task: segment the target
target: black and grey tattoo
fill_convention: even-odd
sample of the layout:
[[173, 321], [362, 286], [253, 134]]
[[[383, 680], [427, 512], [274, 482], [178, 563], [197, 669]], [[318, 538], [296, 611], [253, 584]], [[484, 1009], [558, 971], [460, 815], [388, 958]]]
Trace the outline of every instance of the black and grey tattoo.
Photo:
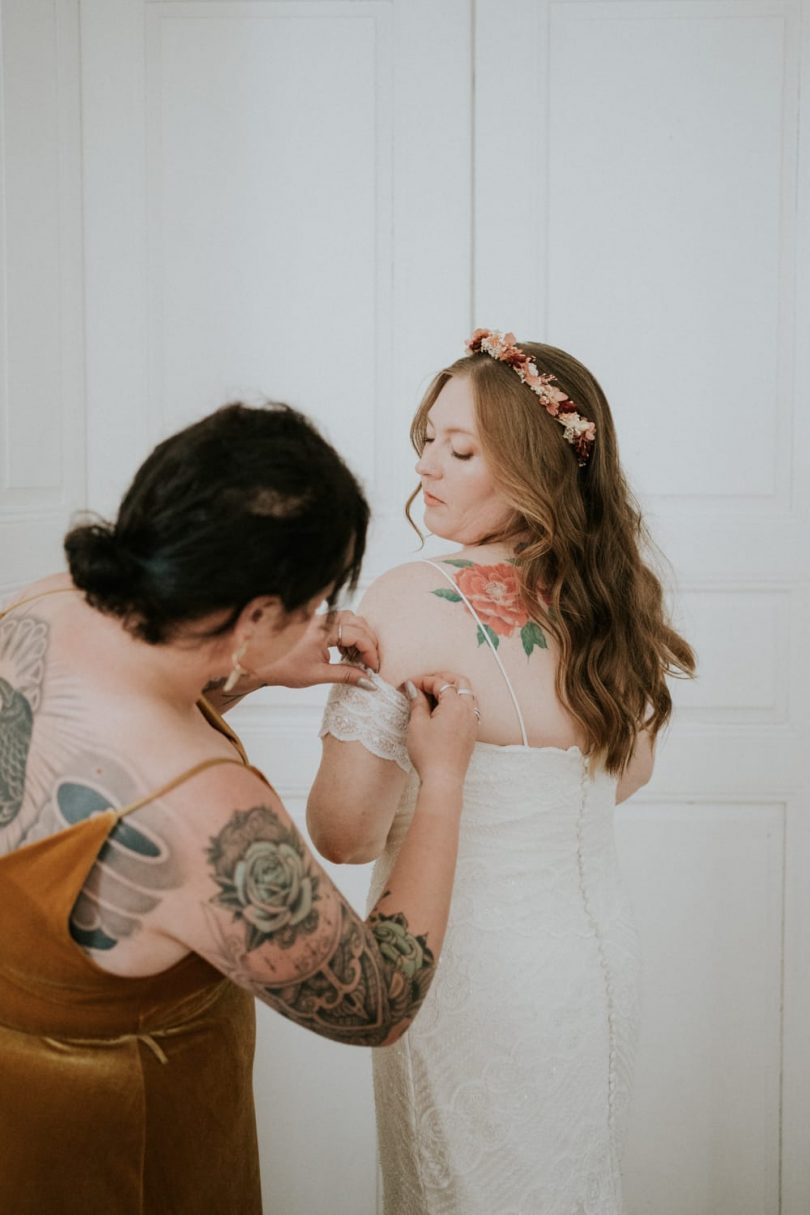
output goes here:
[[275, 814], [263, 807], [235, 813], [230, 821], [212, 841], [207, 855], [220, 891], [211, 901], [231, 910], [235, 919], [245, 925], [245, 950], [251, 952], [271, 938], [281, 949], [289, 949], [299, 937], [312, 934], [318, 928], [319, 916], [316, 906], [319, 878], [312, 873], [310, 859], [297, 833], [283, 825]]
[[271, 807], [264, 805], [237, 812], [211, 843], [207, 853], [212, 876], [219, 889], [209, 902], [232, 913], [229, 924], [218, 927], [222, 953], [217, 963], [236, 981], [250, 988], [289, 1019], [324, 1036], [342, 1042], [369, 1046], [380, 1045], [417, 1014], [435, 972], [435, 960], [425, 937], [412, 934], [403, 913], [386, 914], [376, 911], [364, 923], [332, 887], [322, 882], [297, 830], [285, 824]]
[[8, 825], [16, 819], [22, 807], [25, 794], [27, 767], [33, 731], [34, 714], [40, 706], [48, 640], [48, 627], [45, 622], [31, 617], [18, 618], [0, 622], [0, 668], [7, 677], [0, 677], [0, 828]]

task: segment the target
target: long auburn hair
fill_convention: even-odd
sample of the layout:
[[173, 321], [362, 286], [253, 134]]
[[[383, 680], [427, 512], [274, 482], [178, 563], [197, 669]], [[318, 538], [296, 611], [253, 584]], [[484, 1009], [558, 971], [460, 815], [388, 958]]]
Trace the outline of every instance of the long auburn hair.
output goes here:
[[[556, 694], [583, 730], [588, 754], [600, 759], [611, 774], [620, 774], [629, 761], [639, 729], [647, 730], [653, 739], [669, 719], [673, 707], [666, 676], [692, 677], [695, 669], [695, 653], [667, 620], [661, 582], [644, 557], [655, 548], [621, 469], [614, 426], [607, 400], [597, 380], [579, 361], [557, 347], [522, 341], [519, 346], [533, 359], [540, 371], [550, 373], [597, 429], [588, 465], [579, 468], [574, 449], [564, 440], [560, 424], [551, 417], [511, 367], [482, 352], [459, 359], [436, 375], [419, 406], [411, 426], [411, 442], [420, 456], [424, 447], [428, 414], [444, 385], [453, 376], [468, 377], [472, 384], [478, 432], [486, 464], [513, 514], [504, 530], [480, 542], [513, 541], [522, 601], [529, 617], [555, 638], [561, 655], [556, 675]], [[419, 531], [409, 512], [418, 489], [405, 506], [409, 522]]]

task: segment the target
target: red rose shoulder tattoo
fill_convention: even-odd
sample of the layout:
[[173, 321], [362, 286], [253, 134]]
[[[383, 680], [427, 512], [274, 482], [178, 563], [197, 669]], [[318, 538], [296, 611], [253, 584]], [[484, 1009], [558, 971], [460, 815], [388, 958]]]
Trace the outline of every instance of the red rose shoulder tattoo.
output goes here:
[[489, 565], [476, 563], [462, 559], [448, 559], [443, 563], [455, 567], [454, 580], [459, 591], [448, 587], [437, 588], [431, 593], [452, 603], [463, 603], [465, 598], [475, 610], [481, 622], [477, 629], [478, 645], [484, 644], [487, 636], [496, 650], [502, 638], [509, 638], [519, 632], [525, 654], [529, 657], [535, 648], [547, 649], [547, 640], [541, 627], [530, 618], [521, 600], [519, 583], [514, 563], [505, 562]]

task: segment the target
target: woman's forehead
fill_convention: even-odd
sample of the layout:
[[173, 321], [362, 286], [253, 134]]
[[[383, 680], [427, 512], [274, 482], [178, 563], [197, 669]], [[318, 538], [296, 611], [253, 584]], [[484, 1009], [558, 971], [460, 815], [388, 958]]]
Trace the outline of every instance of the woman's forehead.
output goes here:
[[461, 431], [473, 435], [477, 433], [475, 422], [475, 405], [471, 382], [468, 376], [451, 376], [443, 386], [427, 415], [427, 419], [435, 428], [447, 431]]

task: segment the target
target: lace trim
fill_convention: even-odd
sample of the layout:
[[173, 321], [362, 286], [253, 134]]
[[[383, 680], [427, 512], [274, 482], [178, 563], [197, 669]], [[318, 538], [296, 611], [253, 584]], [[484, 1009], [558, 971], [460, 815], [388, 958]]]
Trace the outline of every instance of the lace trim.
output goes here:
[[329, 733], [340, 741], [360, 741], [369, 752], [382, 759], [395, 762], [409, 775], [413, 770], [405, 741], [410, 714], [406, 697], [368, 668], [364, 668], [365, 675], [375, 684], [376, 692], [361, 689], [349, 684], [336, 684], [331, 687], [319, 734], [320, 738]]

